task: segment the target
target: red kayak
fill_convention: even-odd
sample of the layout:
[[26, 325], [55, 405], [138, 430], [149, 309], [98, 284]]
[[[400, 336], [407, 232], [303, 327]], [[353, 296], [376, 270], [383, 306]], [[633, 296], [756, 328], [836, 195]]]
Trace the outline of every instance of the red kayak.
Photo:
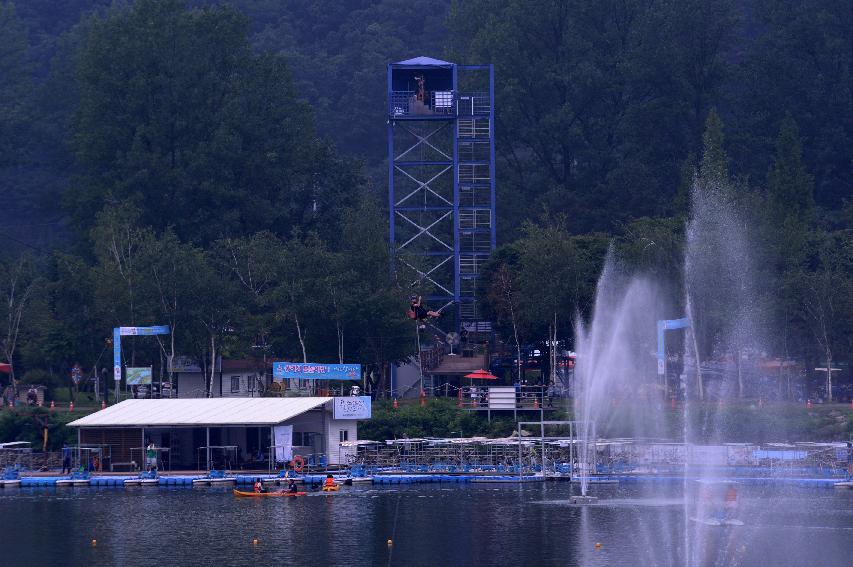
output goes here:
[[307, 494], [306, 492], [296, 492], [294, 493], [285, 491], [265, 492], [258, 493], [256, 492], [246, 492], [232, 489], [233, 494], [238, 497], [288, 497], [303, 496]]

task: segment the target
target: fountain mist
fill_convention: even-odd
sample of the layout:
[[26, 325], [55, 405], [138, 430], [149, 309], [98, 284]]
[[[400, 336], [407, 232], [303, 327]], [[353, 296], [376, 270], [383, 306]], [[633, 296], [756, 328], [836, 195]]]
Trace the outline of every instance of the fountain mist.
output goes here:
[[[589, 324], [578, 323], [576, 330], [577, 353], [575, 410], [580, 426], [580, 475], [582, 495], [587, 495], [594, 457], [596, 434], [613, 436], [614, 432], [633, 439], [664, 438], [684, 443], [683, 529], [684, 539], [676, 557], [652, 558], [659, 564], [717, 565], [726, 563], [725, 547], [710, 545], [709, 528], [702, 520], [719, 513], [722, 505], [709, 486], [733, 488], [719, 477], [721, 447], [704, 447], [725, 442], [721, 420], [725, 404], [747, 394], [749, 383], [745, 366], [765, 345], [753, 247], [748, 237], [750, 224], [728, 186], [704, 182], [693, 187], [691, 216], [686, 230], [684, 298], [666, 296], [667, 283], [625, 271], [610, 251], [598, 284], [593, 313]], [[657, 378], [654, 362], [656, 320], [683, 317], [685, 310], [692, 324], [684, 335], [684, 370], [669, 388]], [[667, 411], [664, 405], [670, 397], [682, 399], [680, 414]]]

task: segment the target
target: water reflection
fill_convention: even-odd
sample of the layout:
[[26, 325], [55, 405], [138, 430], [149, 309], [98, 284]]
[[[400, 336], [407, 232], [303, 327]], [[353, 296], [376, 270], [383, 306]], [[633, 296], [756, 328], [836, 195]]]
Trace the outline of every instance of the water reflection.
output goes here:
[[[462, 565], [684, 565], [686, 527], [679, 483], [664, 485], [603, 485], [590, 488], [600, 499], [596, 506], [566, 506], [572, 492], [568, 482], [520, 486], [405, 486], [393, 490], [355, 487], [348, 492], [291, 499], [235, 499], [227, 491], [215, 489], [20, 489], [0, 492], [2, 565], [22, 565], [238, 565], [275, 564], [443, 566]], [[703, 527], [703, 555], [709, 565], [845, 565], [853, 550], [853, 492], [797, 489], [770, 492], [776, 497], [770, 500], [760, 488], [741, 489], [745, 517], [761, 517], [761, 524], [736, 527]]]

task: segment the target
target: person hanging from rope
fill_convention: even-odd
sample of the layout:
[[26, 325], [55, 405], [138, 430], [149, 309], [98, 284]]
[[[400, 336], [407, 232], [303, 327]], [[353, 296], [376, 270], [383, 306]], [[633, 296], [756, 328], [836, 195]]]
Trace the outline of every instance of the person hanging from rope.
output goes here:
[[407, 313], [410, 318], [421, 322], [425, 322], [429, 319], [441, 316], [440, 312], [431, 310], [423, 305], [422, 297], [417, 295], [412, 295], [410, 298], [410, 306]]

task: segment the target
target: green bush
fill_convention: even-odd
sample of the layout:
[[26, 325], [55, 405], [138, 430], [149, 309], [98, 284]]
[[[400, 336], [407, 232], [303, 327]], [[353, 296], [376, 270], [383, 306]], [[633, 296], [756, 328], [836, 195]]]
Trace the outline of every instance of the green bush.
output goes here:
[[395, 411], [392, 402], [385, 400], [374, 401], [372, 419], [359, 423], [359, 437], [363, 439], [383, 440], [397, 438], [475, 436], [497, 437], [510, 435], [514, 428], [514, 424], [511, 418], [493, 418], [490, 424], [485, 413], [457, 409], [455, 400], [431, 398], [426, 406], [421, 407], [418, 401], [401, 403]]
[[57, 450], [61, 448], [63, 443], [76, 444], [76, 430], [66, 426], [67, 423], [79, 417], [79, 414], [60, 413], [56, 412], [52, 413], [43, 408], [24, 408], [11, 411], [7, 409], [0, 412], [0, 442], [23, 441], [31, 442], [33, 450], [41, 450], [43, 443], [43, 424], [46, 423], [48, 427], [48, 450]]
[[44, 369], [33, 369], [26, 372], [20, 379], [20, 383], [25, 384], [43, 385], [48, 388], [56, 387], [57, 379]]
[[[847, 440], [853, 433], [853, 409], [844, 405], [818, 406], [808, 410], [803, 404], [777, 403], [759, 407], [753, 402], [730, 402], [721, 407], [716, 403], [690, 404], [686, 416], [691, 425], [692, 442], [704, 444], [735, 442], [755, 443], [809, 441], [834, 441]], [[408, 437], [439, 437], [476, 436], [499, 437], [511, 435], [516, 426], [510, 414], [493, 412], [490, 424], [484, 412], [474, 412], [457, 408], [454, 400], [433, 397], [424, 408], [416, 401], [407, 401], [394, 410], [392, 402], [384, 400], [374, 402], [372, 419], [359, 423], [359, 438], [380, 440]], [[674, 409], [668, 405], [654, 408], [640, 404], [625, 404], [604, 423], [598, 425], [599, 437], [626, 437], [638, 434], [634, 428], [638, 415], [644, 414], [647, 420], [640, 423], [653, 423], [656, 427], [648, 427], [644, 432], [647, 436], [675, 440], [683, 439], [685, 413], [682, 405]], [[546, 415], [548, 420], [569, 420], [573, 419], [571, 411], [557, 411]], [[538, 415], [526, 419], [532, 421], [538, 420]], [[659, 415], [660, 419], [647, 419]]]

